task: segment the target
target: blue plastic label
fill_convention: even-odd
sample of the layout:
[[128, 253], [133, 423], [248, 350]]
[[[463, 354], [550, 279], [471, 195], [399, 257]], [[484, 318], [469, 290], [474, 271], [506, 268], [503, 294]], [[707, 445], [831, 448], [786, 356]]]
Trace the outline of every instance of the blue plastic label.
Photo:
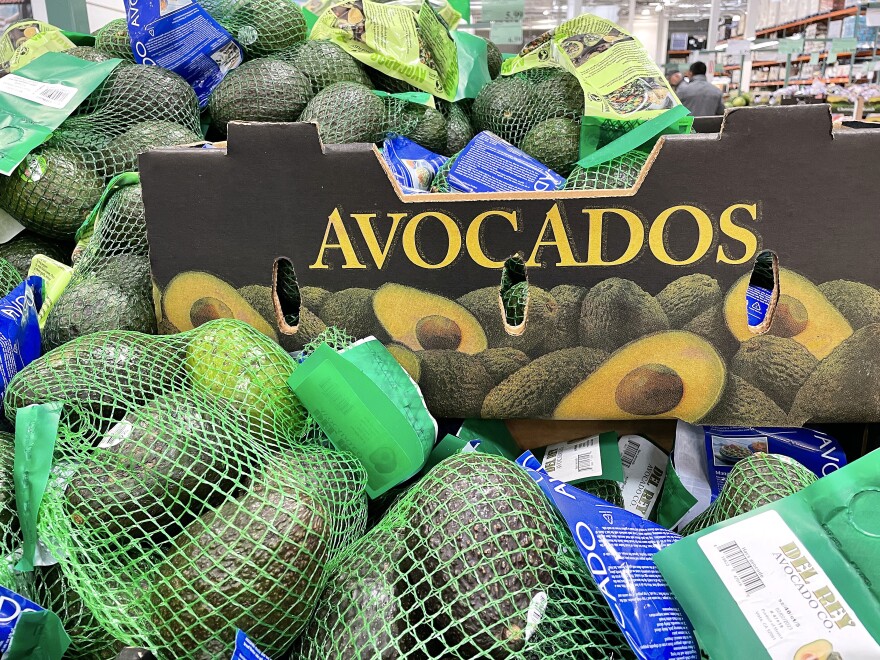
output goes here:
[[525, 452], [517, 461], [538, 484], [562, 516], [571, 531], [581, 556], [610, 607], [620, 628], [637, 657], [643, 660], [697, 660], [701, 655], [690, 623], [653, 561], [654, 554], [680, 540], [680, 536], [658, 525], [547, 475], [531, 452]]
[[772, 291], [762, 287], [750, 285], [747, 289], [746, 294], [747, 318], [749, 327], [757, 327], [761, 325], [766, 317], [770, 304], [772, 296]]
[[206, 104], [211, 93], [227, 73], [242, 62], [242, 50], [228, 32], [224, 29], [206, 12], [198, 2], [188, 2], [161, 0], [127, 0], [127, 18], [134, 56], [137, 63], [159, 66], [171, 70], [185, 79], [194, 89], [202, 106]]
[[43, 279], [38, 276], [31, 276], [0, 301], [0, 401], [8, 384], [16, 373], [41, 355], [41, 339], [37, 311], [42, 304]]
[[22, 613], [26, 611], [41, 612], [43, 608], [24, 597], [0, 585], [0, 653], [5, 653], [9, 648], [14, 630]]
[[256, 647], [256, 646], [242, 630], [237, 630], [234, 650], [230, 660], [271, 660], [271, 658]]
[[389, 137], [384, 140], [382, 152], [385, 160], [395, 179], [405, 194], [423, 193], [429, 190], [434, 177], [448, 158], [430, 151], [406, 137], [394, 135]]
[[804, 428], [744, 427], [704, 426], [704, 435], [712, 502], [717, 498], [734, 464], [738, 461], [756, 452], [784, 455], [793, 459], [820, 477], [824, 476], [846, 465], [846, 457], [837, 440], [828, 434]]
[[557, 189], [564, 183], [565, 179], [532, 157], [518, 149], [491, 132], [483, 131], [473, 138], [461, 152], [450, 168], [448, 178], [451, 189], [457, 192], [469, 192], [552, 191]]

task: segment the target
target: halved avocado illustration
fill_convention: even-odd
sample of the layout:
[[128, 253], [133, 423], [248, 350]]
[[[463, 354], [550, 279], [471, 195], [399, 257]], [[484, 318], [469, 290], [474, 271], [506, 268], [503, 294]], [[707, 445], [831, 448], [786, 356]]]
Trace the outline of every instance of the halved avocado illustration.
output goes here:
[[271, 325], [229, 284], [209, 273], [200, 271], [181, 272], [171, 280], [165, 290], [162, 303], [165, 318], [180, 331], [186, 331], [212, 320], [223, 318], [234, 318], [245, 322], [273, 340], [277, 340], [277, 334]]
[[[790, 270], [779, 268], [780, 297], [769, 332], [773, 335], [792, 338], [806, 348], [819, 360], [825, 358], [835, 347], [852, 334], [852, 328], [844, 316], [830, 303], [817, 286], [802, 276]], [[739, 279], [729, 291], [724, 303], [725, 318], [732, 333], [740, 342], [745, 341], [755, 336], [748, 326], [746, 311], [746, 291], [748, 286], [749, 274]]]
[[456, 350], [463, 353], [476, 354], [488, 348], [487, 336], [475, 316], [455, 301], [414, 288], [398, 284], [388, 283], [379, 288], [373, 297], [373, 309], [377, 319], [393, 340], [415, 350], [432, 350], [437, 349]]
[[553, 417], [559, 419], [628, 419], [650, 416], [658, 416], [694, 421], [702, 417], [715, 406], [722, 394], [727, 377], [726, 366], [714, 347], [703, 338], [685, 331], [665, 331], [646, 336], [628, 344], [610, 356], [608, 360], [564, 397], [554, 411]]
[[801, 647], [796, 651], [793, 660], [828, 660], [833, 651], [833, 645], [828, 641], [823, 639], [819, 639]]

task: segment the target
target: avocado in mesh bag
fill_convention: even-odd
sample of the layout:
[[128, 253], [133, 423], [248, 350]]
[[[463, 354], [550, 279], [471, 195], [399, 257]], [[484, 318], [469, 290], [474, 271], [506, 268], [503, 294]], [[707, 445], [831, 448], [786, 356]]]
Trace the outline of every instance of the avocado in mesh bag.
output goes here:
[[90, 46], [76, 46], [64, 52], [70, 55], [77, 57], [86, 61], [97, 62], [102, 62], [112, 58], [111, 56]]
[[562, 176], [568, 176], [574, 168], [579, 157], [580, 135], [580, 127], [579, 122], [566, 118], [554, 118], [545, 120], [535, 125], [525, 136], [521, 145], [521, 150], [532, 156], [554, 171]]
[[263, 57], [291, 47], [307, 38], [307, 28], [305, 18], [298, 4], [289, 0], [201, 0], [201, 5], [213, 18], [234, 37], [249, 58]]
[[355, 82], [371, 87], [372, 83], [361, 64], [336, 44], [327, 40], [307, 40], [289, 49], [275, 53], [270, 57], [293, 63], [309, 80], [315, 94], [332, 84], [339, 82]]
[[446, 141], [440, 153], [447, 156], [452, 156], [462, 150], [474, 136], [474, 130], [467, 113], [460, 102], [450, 102], [437, 100], [438, 108], [446, 119]]
[[119, 58], [125, 60], [134, 61], [134, 56], [129, 33], [127, 20], [124, 17], [112, 20], [95, 32], [95, 50], [114, 58]]
[[[392, 114], [391, 122], [388, 128], [388, 132], [405, 136], [432, 152], [439, 153], [445, 151], [447, 136], [447, 121], [442, 113], [434, 108], [416, 103], [406, 103], [403, 109]], [[396, 99], [386, 99], [387, 106], [394, 106]]]
[[104, 168], [104, 176], [110, 177], [127, 172], [137, 171], [138, 167], [138, 155], [154, 148], [188, 144], [202, 141], [201, 135], [175, 122], [160, 120], [148, 120], [134, 125], [124, 133], [110, 140], [107, 144], [102, 155], [106, 161]]
[[291, 122], [297, 120], [313, 94], [309, 79], [293, 64], [276, 59], [262, 58], [246, 62], [227, 74], [210, 96], [209, 107], [213, 125], [224, 135], [228, 122], [234, 120], [278, 122]]
[[605, 190], [631, 188], [637, 183], [643, 167], [647, 160], [647, 154], [640, 151], [631, 151], [600, 164], [587, 168], [575, 165], [562, 187], [561, 190]]
[[338, 82], [325, 88], [309, 101], [300, 116], [300, 121], [316, 123], [322, 140], [325, 144], [364, 142], [375, 142], [382, 139], [384, 133], [386, 112], [385, 103], [366, 86], [358, 83], [348, 82]]
[[34, 255], [42, 254], [62, 263], [70, 265], [72, 245], [68, 243], [45, 238], [31, 231], [25, 230], [7, 242], [0, 245], [0, 258], [6, 259], [16, 269], [23, 279], [27, 274]]

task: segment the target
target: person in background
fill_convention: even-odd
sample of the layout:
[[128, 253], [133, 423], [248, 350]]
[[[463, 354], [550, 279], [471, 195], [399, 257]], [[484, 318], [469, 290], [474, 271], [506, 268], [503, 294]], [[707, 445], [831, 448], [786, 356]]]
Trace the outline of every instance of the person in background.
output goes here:
[[689, 74], [689, 83], [678, 86], [677, 93], [679, 99], [691, 112], [693, 116], [711, 116], [724, 114], [723, 94], [720, 90], [709, 82], [706, 75], [707, 69], [705, 63], [699, 61], [692, 63]]
[[666, 72], [667, 80], [672, 88], [673, 90], [677, 90], [679, 86], [683, 81], [683, 76], [681, 72], [677, 69], [671, 69]]

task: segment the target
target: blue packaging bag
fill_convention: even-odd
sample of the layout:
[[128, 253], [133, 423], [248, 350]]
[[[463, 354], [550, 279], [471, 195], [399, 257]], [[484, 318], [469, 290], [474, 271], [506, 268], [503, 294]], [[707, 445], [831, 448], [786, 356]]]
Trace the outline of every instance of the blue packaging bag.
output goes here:
[[43, 280], [38, 276], [30, 276], [0, 301], [0, 401], [8, 384], [16, 373], [41, 355], [41, 339], [37, 311], [42, 304]]
[[218, 24], [204, 9], [199, 2], [186, 0], [140, 0], [127, 3], [127, 19], [135, 61], [142, 64], [155, 65], [171, 70], [185, 79], [194, 89], [203, 108], [206, 104], [211, 93], [227, 73], [242, 62], [242, 50], [227, 31]]
[[653, 561], [653, 555], [682, 538], [663, 527], [549, 476], [531, 452], [525, 452], [516, 460], [538, 484], [562, 516], [570, 530], [582, 557], [613, 613], [617, 622], [635, 654], [641, 660], [699, 660], [700, 653], [691, 625]]
[[230, 660], [272, 660], [269, 656], [259, 650], [250, 638], [241, 630], [237, 630], [234, 650]]
[[384, 139], [382, 151], [384, 159], [400, 187], [405, 194], [421, 193], [428, 192], [434, 177], [448, 159], [444, 156], [435, 153], [426, 149], [417, 143], [404, 136], [392, 135]]
[[565, 179], [540, 162], [489, 131], [483, 131], [475, 136], [461, 152], [450, 167], [448, 178], [451, 190], [459, 192], [478, 193], [482, 192], [555, 191], [564, 183]]

